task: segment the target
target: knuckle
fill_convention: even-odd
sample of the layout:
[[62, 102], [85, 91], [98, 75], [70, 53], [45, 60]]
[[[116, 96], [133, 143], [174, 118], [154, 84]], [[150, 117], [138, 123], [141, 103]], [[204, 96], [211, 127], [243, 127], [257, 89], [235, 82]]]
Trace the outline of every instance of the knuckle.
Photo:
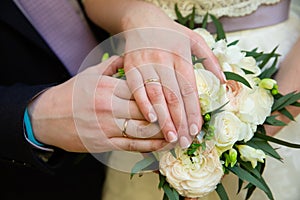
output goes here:
[[147, 86], [147, 91], [148, 95], [151, 100], [156, 101], [160, 100], [162, 95], [162, 91], [161, 87], [156, 84], [155, 85], [153, 84]]
[[196, 119], [200, 118], [200, 113], [198, 113], [196, 109], [194, 109], [192, 110], [188, 113], [187, 114], [187, 118], [193, 120], [195, 120], [200, 121]]
[[156, 151], [162, 149], [164, 147], [165, 143], [163, 140], [159, 140], [161, 141], [158, 141], [154, 143], [153, 142], [150, 149], [152, 150], [150, 151]]
[[181, 88], [181, 92], [183, 96], [188, 96], [195, 93], [196, 92], [191, 84], [187, 83], [183, 84]]
[[173, 105], [179, 104], [179, 98], [176, 94], [175, 92], [170, 91], [166, 91], [165, 93], [165, 97], [168, 104]]
[[110, 103], [112, 102], [108, 101], [105, 101], [101, 98], [96, 98], [95, 101], [95, 111], [98, 113], [107, 112], [111, 112]]
[[137, 151], [137, 144], [135, 140], [131, 140], [128, 144], [127, 150], [128, 149], [130, 151]]
[[160, 61], [165, 60], [166, 53], [159, 49], [154, 50], [156, 51], [151, 51], [151, 56], [154, 62], [155, 61]]

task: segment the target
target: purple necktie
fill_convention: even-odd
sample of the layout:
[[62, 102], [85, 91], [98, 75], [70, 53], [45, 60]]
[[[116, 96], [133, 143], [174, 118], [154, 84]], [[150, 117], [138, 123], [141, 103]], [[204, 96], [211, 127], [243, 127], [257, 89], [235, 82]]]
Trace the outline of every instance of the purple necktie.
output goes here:
[[91, 31], [86, 23], [76, 11], [73, 5], [67, 0], [19, 0], [18, 5], [36, 29], [59, 58], [68, 70], [71, 75], [75, 75], [84, 59], [88, 54], [97, 44], [97, 43]]

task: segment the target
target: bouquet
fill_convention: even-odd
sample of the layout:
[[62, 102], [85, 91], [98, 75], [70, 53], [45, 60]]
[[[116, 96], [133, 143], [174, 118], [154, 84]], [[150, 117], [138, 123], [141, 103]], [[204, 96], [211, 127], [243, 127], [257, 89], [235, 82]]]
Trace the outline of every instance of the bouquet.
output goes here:
[[[188, 149], [182, 149], [178, 146], [171, 150], [163, 152], [155, 152], [141, 160], [133, 167], [131, 176], [142, 171], [154, 163], [158, 161], [160, 182], [159, 187], [165, 191], [164, 199], [175, 200], [185, 197], [203, 197], [216, 189], [220, 199], [229, 199], [222, 184], [222, 179], [225, 174], [232, 173], [239, 177], [239, 192], [243, 183], [247, 183], [247, 199], [251, 196], [254, 190], [258, 188], [265, 192], [269, 199], [273, 199], [272, 193], [262, 176], [264, 170], [266, 155], [281, 161], [280, 156], [268, 142], [272, 142], [294, 148], [300, 148], [300, 145], [289, 143], [266, 135], [264, 124], [279, 126], [286, 125], [277, 119], [273, 112], [277, 111], [294, 120], [286, 108], [288, 105], [299, 106], [300, 93], [292, 92], [286, 95], [281, 95], [277, 83], [272, 77], [276, 73], [278, 56], [275, 49], [269, 53], [260, 52], [256, 49], [249, 51], [242, 50], [237, 46], [238, 41], [228, 43], [221, 23], [212, 15], [207, 14], [204, 19], [202, 28], [193, 29], [203, 37], [219, 61], [227, 80], [226, 84], [221, 84], [218, 78], [212, 73], [204, 69], [201, 58], [193, 57], [193, 62], [202, 114], [205, 122], [201, 131]], [[183, 18], [177, 9], [178, 22], [193, 28], [195, 24], [189, 19], [193, 19], [194, 12]], [[217, 31], [216, 36], [209, 33], [205, 28], [207, 17], [211, 17]]]

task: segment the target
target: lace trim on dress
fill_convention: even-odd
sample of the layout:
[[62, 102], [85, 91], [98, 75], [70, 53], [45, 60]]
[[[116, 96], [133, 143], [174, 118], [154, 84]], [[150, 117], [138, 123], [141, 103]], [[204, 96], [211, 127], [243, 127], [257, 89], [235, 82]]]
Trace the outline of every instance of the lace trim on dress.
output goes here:
[[208, 12], [214, 15], [218, 18], [223, 16], [234, 17], [238, 17], [247, 15], [257, 10], [259, 6], [264, 4], [269, 5], [274, 4], [280, 2], [280, 0], [142, 0], [144, 1], [152, 3], [159, 7], [163, 9], [166, 14], [170, 17], [175, 20], [176, 19], [175, 8], [175, 4], [177, 3], [179, 9], [183, 16], [185, 16], [191, 13], [194, 5], [196, 9], [196, 14], [195, 21], [199, 24], [202, 20], [204, 15]]

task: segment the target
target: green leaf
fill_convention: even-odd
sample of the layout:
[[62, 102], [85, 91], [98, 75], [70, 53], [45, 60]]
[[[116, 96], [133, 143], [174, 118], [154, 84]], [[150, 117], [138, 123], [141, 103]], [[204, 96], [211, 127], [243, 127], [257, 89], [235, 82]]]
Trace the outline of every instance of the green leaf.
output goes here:
[[184, 18], [178, 8], [177, 2], [175, 5], [175, 12], [177, 19], [177, 20], [181, 25], [185, 25], [184, 20]]
[[175, 149], [174, 148], [170, 150], [170, 153], [174, 156], [172, 157], [177, 158], [177, 156], [175, 152]]
[[164, 176], [160, 173], [159, 174], [159, 182], [160, 180], [158, 187], [160, 190], [166, 182], [166, 177]]
[[278, 61], [278, 57], [276, 57], [274, 61], [270, 67], [262, 72], [259, 76], [260, 79], [266, 78], [270, 78], [276, 73], [277, 69], [277, 66], [276, 68]]
[[202, 62], [206, 59], [204, 58], [194, 58], [193, 60], [192, 58], [193, 65], [197, 64], [198, 63], [204, 63]]
[[131, 171], [131, 175], [130, 177], [132, 180], [132, 178], [136, 173], [140, 172], [144, 169], [149, 166], [156, 161], [156, 158], [153, 156], [148, 156], [146, 157], [142, 160], [141, 160], [135, 164]]
[[249, 199], [252, 195], [256, 188], [257, 187], [250, 183], [245, 187], [247, 188], [246, 199]]
[[217, 186], [216, 191], [221, 200], [229, 200], [228, 196], [225, 189], [222, 184], [223, 183], [219, 183]]
[[245, 73], [246, 74], [254, 74], [254, 72], [247, 70], [243, 68], [241, 68]]
[[287, 142], [273, 137], [266, 135], [264, 135], [256, 133], [255, 132], [254, 136], [261, 139], [272, 142], [278, 144], [288, 147], [293, 148], [300, 148], [300, 144], [298, 144]]
[[201, 144], [196, 143], [192, 143], [188, 148], [187, 151], [187, 155], [190, 156], [194, 156], [194, 154], [201, 145]]
[[263, 180], [264, 179], [259, 179], [252, 175], [250, 173], [243, 169], [237, 166], [233, 166], [235, 167], [230, 167], [228, 168], [231, 172], [235, 174], [241, 179], [245, 181], [247, 181], [255, 186], [259, 188], [265, 192], [269, 198], [269, 199], [273, 200], [274, 199], [271, 191], [268, 186], [267, 186]]
[[300, 98], [300, 92], [298, 93], [292, 92], [290, 93], [289, 93], [280, 97], [279, 99], [275, 99], [274, 103], [272, 107], [272, 112], [275, 111], [281, 110], [282, 109], [289, 105], [291, 105], [297, 102]]
[[190, 29], [194, 29], [195, 25], [195, 20], [194, 22], [195, 18], [195, 7], [194, 5], [193, 10], [189, 17], [190, 18], [189, 21], [189, 27]]
[[258, 66], [261, 68], [259, 69], [263, 69], [263, 67], [268, 63], [270, 59], [277, 56], [277, 54], [275, 54], [276, 49], [277, 51], [278, 46], [276, 46], [272, 51], [272, 52], [268, 54], [263, 54], [264, 57], [260, 59], [262, 59], [262, 64], [261, 62]]
[[251, 88], [251, 86], [247, 80], [243, 77], [235, 73], [226, 71], [225, 73], [224, 71], [225, 76], [227, 80], [234, 80], [240, 82], [250, 88]]
[[268, 116], [266, 119], [264, 123], [267, 124], [275, 126], [286, 126], [287, 124], [281, 121], [276, 119], [276, 117], [279, 115], [271, 115], [273, 116]]
[[285, 108], [284, 108], [280, 110], [279, 111], [279, 112], [288, 118], [292, 121], [296, 121], [295, 120], [292, 114]]
[[[169, 184], [164, 184], [163, 187], [163, 189], [169, 200], [179, 200], [179, 194], [176, 192], [176, 193], [173, 191], [174, 190], [170, 188]], [[175, 194], [177, 193], [177, 195]]]
[[237, 194], [240, 193], [240, 192], [242, 188], [243, 183], [244, 181], [243, 180], [239, 178], [238, 181], [238, 189]]
[[290, 105], [294, 106], [299, 107], [300, 107], [300, 103], [298, 102], [296, 102]]
[[217, 38], [216, 36], [216, 41], [223, 39], [226, 40], [226, 35], [224, 30], [223, 27], [222, 23], [214, 16], [215, 15], [210, 14], [209, 15], [213, 22], [216, 28], [216, 32]]
[[240, 159], [238, 159], [238, 164], [239, 162], [241, 167], [249, 172], [253, 175], [258, 178], [261, 178], [261, 175], [259, 171], [258, 170], [258, 169], [252, 167], [251, 163], [250, 162], [246, 162]]
[[240, 40], [236, 40], [232, 42], [227, 45], [229, 48], [229, 46], [233, 46], [237, 44], [239, 41]]
[[202, 28], [206, 29], [207, 27], [207, 23], [209, 14], [207, 13], [206, 13], [202, 21]]

